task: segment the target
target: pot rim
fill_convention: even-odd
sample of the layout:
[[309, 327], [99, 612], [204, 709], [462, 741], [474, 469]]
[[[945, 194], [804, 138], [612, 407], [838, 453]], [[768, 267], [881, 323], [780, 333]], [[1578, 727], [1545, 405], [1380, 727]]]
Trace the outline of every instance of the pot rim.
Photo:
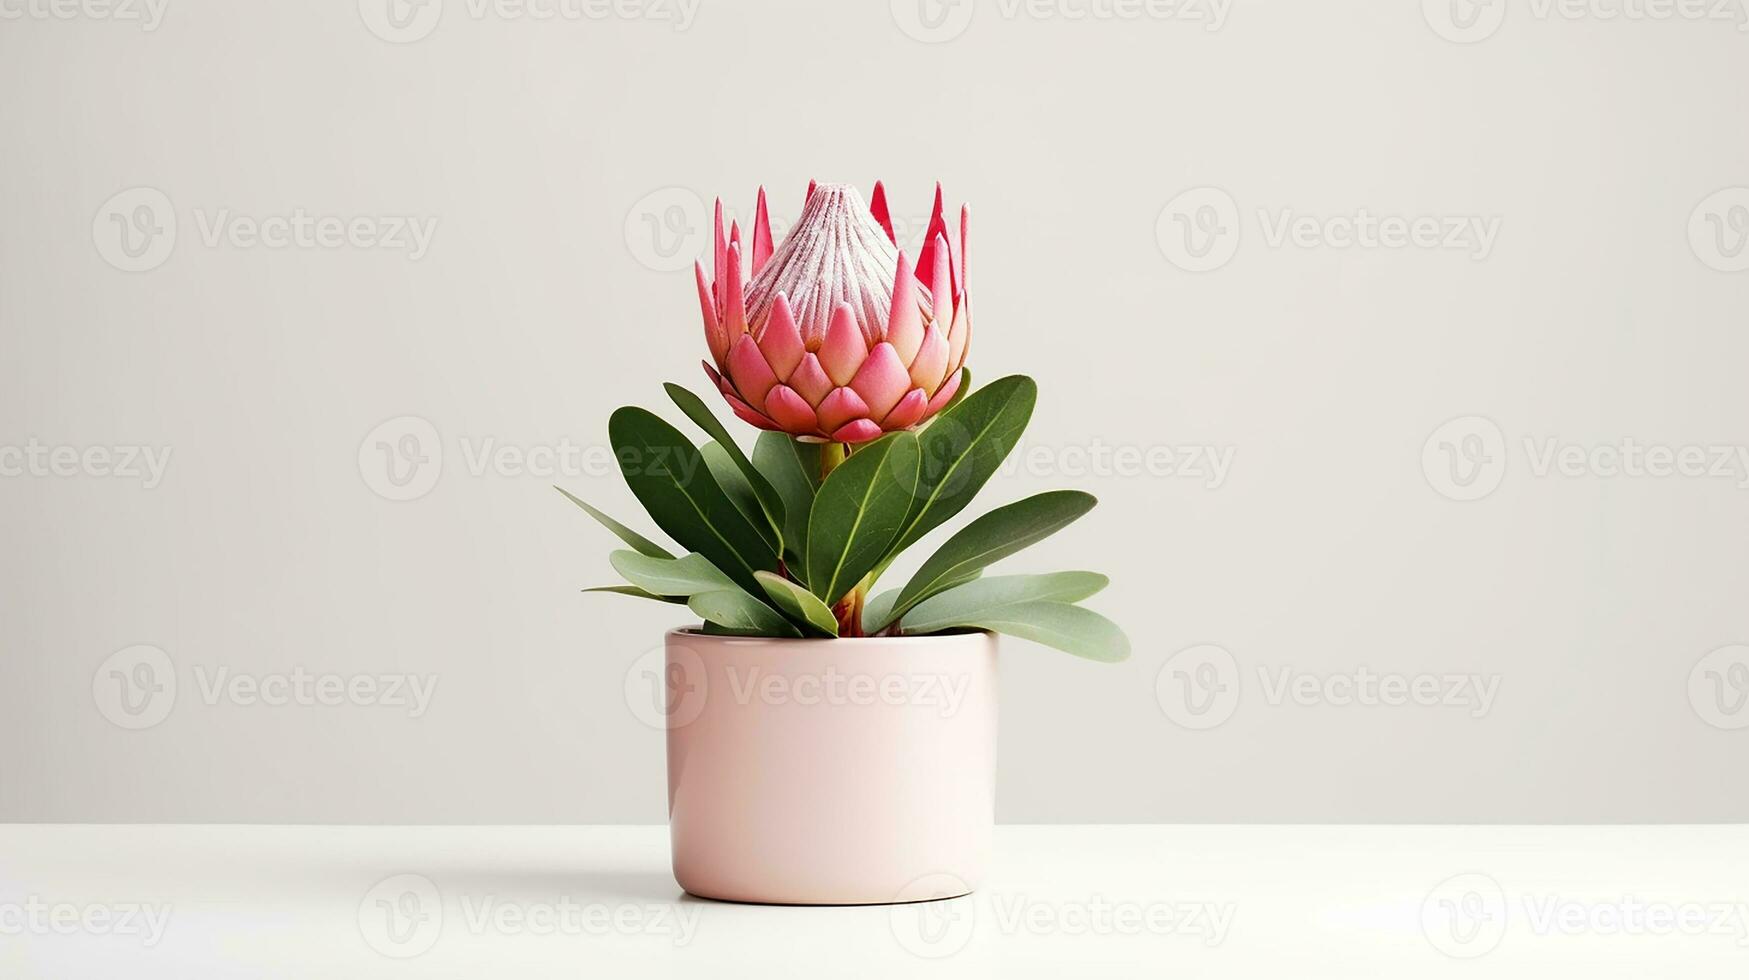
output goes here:
[[818, 637], [774, 637], [729, 635], [705, 633], [700, 627], [686, 626], [668, 629], [664, 633], [664, 640], [678, 638], [692, 640], [698, 639], [734, 646], [742, 645], [799, 644], [853, 644], [866, 641], [875, 641], [907, 645], [927, 644], [931, 642], [951, 642], [983, 637], [993, 638], [997, 635], [993, 631], [974, 628], [957, 628], [940, 633], [906, 636]]

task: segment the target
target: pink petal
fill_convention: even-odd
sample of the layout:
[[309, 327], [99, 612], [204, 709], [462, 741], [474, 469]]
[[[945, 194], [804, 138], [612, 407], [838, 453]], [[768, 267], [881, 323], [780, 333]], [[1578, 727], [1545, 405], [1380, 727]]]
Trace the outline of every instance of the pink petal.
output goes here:
[[833, 382], [820, 364], [816, 354], [810, 352], [805, 354], [795, 369], [786, 380], [787, 384], [794, 389], [812, 406], [819, 406], [834, 388]]
[[867, 343], [857, 322], [852, 308], [846, 303], [840, 303], [835, 309], [819, 352], [820, 363], [834, 383], [841, 386], [850, 383], [868, 353]]
[[924, 336], [921, 310], [914, 270], [906, 253], [902, 249], [898, 254], [894, 286], [885, 339], [892, 344], [903, 363], [910, 364], [914, 359]]
[[845, 387], [834, 388], [818, 406], [816, 411], [822, 430], [831, 432], [852, 421], [868, 418], [868, 407], [853, 389]]
[[804, 203], [810, 201], [815, 191], [817, 184], [816, 180], [810, 179]]
[[718, 284], [723, 293], [719, 314], [725, 334], [731, 347], [745, 333], [747, 328], [744, 298], [744, 280], [742, 276], [741, 252], [738, 244], [730, 244], [727, 253], [727, 264], [723, 274], [725, 281]]
[[883, 434], [881, 426], [869, 419], [858, 419], [843, 426], [833, 431], [831, 439], [836, 442], [854, 444], [870, 441], [877, 438]]
[[969, 288], [967, 275], [969, 230], [969, 204], [962, 205], [960, 225], [960, 247], [958, 257], [958, 287], [960, 295], [965, 294]]
[[814, 433], [819, 427], [819, 421], [815, 412], [801, 396], [787, 386], [779, 385], [771, 390], [765, 401], [766, 412], [786, 431], [796, 435]]
[[752, 408], [738, 398], [728, 397], [728, 401], [733, 412], [744, 421], [759, 428], [772, 431], [782, 431], [781, 427], [775, 422]]
[[924, 244], [917, 258], [917, 267], [921, 273], [928, 274], [935, 267], [937, 251], [947, 251], [947, 243], [945, 237], [946, 227], [943, 215], [943, 202], [941, 186], [937, 182], [931, 218], [924, 236]]
[[883, 342], [874, 347], [857, 372], [850, 385], [867, 404], [869, 415], [874, 418], [883, 417], [894, 407], [912, 385], [910, 376], [891, 343]]
[[909, 378], [911, 383], [933, 394], [941, 384], [948, 368], [950, 351], [948, 341], [937, 324], [931, 323], [927, 329], [918, 354], [910, 369]]
[[955, 373], [933, 394], [924, 416], [929, 417], [940, 411], [954, 396], [960, 387], [963, 374]]
[[932, 265], [923, 268], [931, 268], [932, 272], [929, 284], [934, 305], [934, 318], [940, 322], [950, 322], [953, 314], [953, 297], [951, 273], [951, 254], [947, 247], [945, 237], [938, 234], [934, 240], [939, 244], [933, 253]]
[[758, 193], [753, 234], [751, 272], [756, 275], [770, 258], [774, 251], [765, 190], [760, 186]]
[[970, 326], [969, 307], [963, 305], [953, 318], [948, 336], [948, 371], [956, 372], [962, 366], [969, 350]]
[[929, 401], [927, 393], [922, 388], [912, 388], [881, 421], [882, 427], [890, 431], [907, 428], [915, 424], [921, 419]]
[[744, 335], [732, 345], [728, 358], [728, 372], [742, 398], [751, 404], [762, 404], [772, 387], [777, 383], [777, 379], [750, 335]]
[[779, 380], [790, 378], [806, 352], [800, 333], [784, 294], [780, 293], [775, 298], [769, 317], [760, 333], [758, 342], [765, 359]]
[[890, 216], [886, 193], [882, 182], [877, 181], [872, 192], [870, 204], [870, 213], [884, 230], [891, 241], [896, 245], [896, 239]]
[[724, 219], [722, 202], [718, 197], [715, 204], [714, 235], [714, 263], [712, 271], [715, 290], [714, 296], [720, 313], [725, 279], [727, 244], [724, 234]]
[[720, 364], [728, 349], [727, 336], [717, 316], [711, 285], [706, 276], [701, 262], [695, 261], [695, 272], [698, 294], [704, 321], [707, 344], [714, 361]]

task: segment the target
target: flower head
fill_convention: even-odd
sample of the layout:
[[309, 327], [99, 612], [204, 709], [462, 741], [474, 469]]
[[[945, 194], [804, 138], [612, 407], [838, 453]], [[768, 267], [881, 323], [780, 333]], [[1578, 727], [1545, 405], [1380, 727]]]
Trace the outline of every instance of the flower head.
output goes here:
[[724, 235], [722, 203], [716, 205], [714, 279], [696, 265], [699, 296], [712, 360], [704, 368], [737, 415], [752, 425], [808, 440], [858, 443], [919, 424], [947, 405], [958, 389], [970, 333], [965, 257], [969, 210], [962, 207], [957, 251], [949, 238], [938, 185], [931, 220], [915, 264], [897, 246], [882, 184], [876, 183], [870, 205], [848, 184], [811, 184], [802, 215], [781, 244], [773, 245], [764, 190], [759, 192], [749, 253], [737, 223]]

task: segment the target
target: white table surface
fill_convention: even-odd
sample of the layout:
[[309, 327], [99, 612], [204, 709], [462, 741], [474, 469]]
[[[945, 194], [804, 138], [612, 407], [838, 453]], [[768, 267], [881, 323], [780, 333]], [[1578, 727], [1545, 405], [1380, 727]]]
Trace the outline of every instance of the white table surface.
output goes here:
[[1749, 827], [1569, 828], [1067, 826], [1003, 826], [992, 879], [975, 896], [923, 906], [829, 908], [738, 906], [685, 897], [668, 874], [666, 831], [663, 827], [460, 828], [0, 826], [0, 978], [713, 977], [1539, 977], [1749, 978]]

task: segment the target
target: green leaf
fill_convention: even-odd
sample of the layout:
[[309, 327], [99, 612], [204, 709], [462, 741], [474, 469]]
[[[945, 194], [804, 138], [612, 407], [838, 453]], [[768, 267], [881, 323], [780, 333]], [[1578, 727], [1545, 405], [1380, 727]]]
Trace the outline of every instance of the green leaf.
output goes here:
[[1092, 495], [1079, 491], [1049, 491], [1000, 507], [976, 519], [951, 537], [927, 560], [901, 591], [890, 615], [902, 617], [917, 603], [937, 593], [969, 580], [983, 568], [1049, 536], [1088, 512], [1098, 502]]
[[690, 554], [678, 559], [653, 558], [630, 551], [620, 550], [610, 554], [610, 562], [619, 573], [635, 586], [654, 595], [666, 597], [685, 597], [704, 592], [735, 588], [735, 583], [700, 554]]
[[792, 556], [793, 563], [800, 567], [806, 554], [805, 540], [809, 519], [820, 481], [820, 444], [800, 442], [783, 433], [766, 431], [761, 433], [756, 442], [752, 458], [753, 465], [767, 478], [782, 499], [785, 518], [783, 533], [786, 552]]
[[967, 397], [972, 387], [972, 374], [970, 369], [962, 367], [961, 372], [960, 386], [948, 403], [942, 410], [944, 412], [952, 409]]
[[766, 518], [751, 486], [735, 465], [728, 451], [714, 440], [699, 445], [700, 454], [712, 475], [739, 510], [756, 526], [765, 526]]
[[862, 620], [864, 632], [871, 635], [878, 632], [892, 621], [891, 613], [902, 590], [896, 588], [881, 592], [865, 601]]
[[553, 487], [622, 540], [640, 553], [654, 557], [673, 557], [669, 552], [560, 487]]
[[800, 631], [772, 608], [739, 589], [725, 589], [695, 594], [690, 597], [687, 604], [692, 611], [721, 630], [732, 634], [777, 637], [801, 637]]
[[[919, 435], [920, 473], [916, 494], [901, 530], [888, 552], [882, 567], [906, 548], [965, 508], [996, 471], [1017, 443], [1029, 420], [1038, 395], [1036, 385], [1029, 377], [1014, 375], [990, 383], [950, 409], [943, 410]], [[962, 392], [971, 379], [962, 379]]]
[[806, 580], [811, 592], [831, 605], [848, 592], [886, 555], [912, 501], [918, 478], [918, 439], [910, 432], [894, 433], [859, 447], [823, 481], [811, 512], [806, 545]]
[[1070, 603], [1090, 597], [1109, 584], [1108, 576], [1086, 571], [1068, 571], [1048, 574], [996, 576], [971, 581], [940, 592], [918, 603], [904, 618], [900, 625], [904, 632], [929, 633], [977, 621], [979, 617], [1000, 613], [1006, 606], [1043, 600]]
[[805, 624], [827, 635], [838, 636], [837, 621], [831, 609], [824, 602], [801, 586], [781, 576], [768, 572], [761, 571], [756, 574], [767, 595], [775, 605], [792, 619]]
[[615, 411], [609, 421], [609, 436], [627, 484], [659, 526], [685, 549], [701, 554], [743, 588], [755, 592], [759, 587], [753, 573], [759, 570], [777, 570], [778, 551], [761, 530], [739, 511], [710, 473], [698, 450], [675, 428], [643, 408], [627, 407]]
[[668, 603], [683, 604], [684, 598], [657, 595], [632, 585], [615, 585], [586, 588], [581, 591], [588, 593], [610, 593], [642, 598]]
[[1030, 640], [1088, 659], [1103, 662], [1119, 662], [1127, 659], [1131, 651], [1129, 640], [1115, 623], [1095, 612], [1069, 603], [1052, 601], [1037, 601], [1013, 604], [961, 625], [985, 629]]
[[671, 399], [692, 421], [707, 432], [738, 468], [753, 492], [765, 517], [774, 551], [781, 550], [785, 521], [783, 501], [766, 477], [755, 467], [719, 420], [698, 396], [680, 385], [667, 382], [664, 387]]

